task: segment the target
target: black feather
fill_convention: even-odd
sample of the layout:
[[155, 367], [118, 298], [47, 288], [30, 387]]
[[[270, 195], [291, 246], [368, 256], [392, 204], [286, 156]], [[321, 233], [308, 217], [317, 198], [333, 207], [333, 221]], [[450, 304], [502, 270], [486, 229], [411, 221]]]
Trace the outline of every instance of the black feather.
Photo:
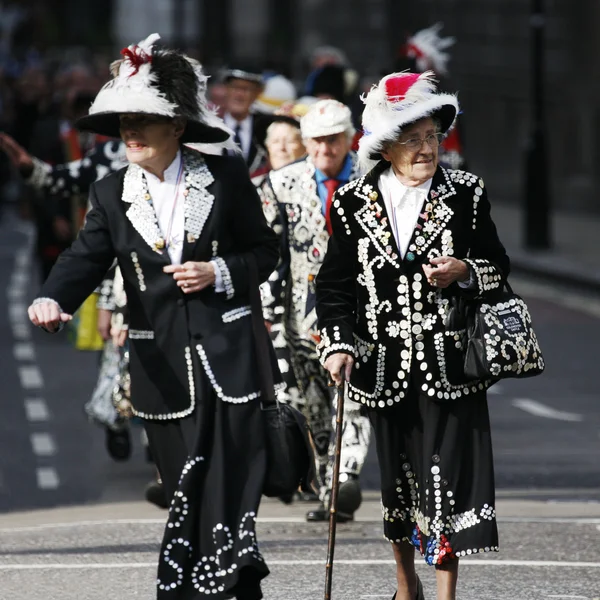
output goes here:
[[152, 54], [152, 70], [157, 79], [156, 85], [160, 92], [164, 94], [169, 101], [178, 107], [178, 115], [191, 120], [197, 120], [201, 112], [201, 108], [198, 104], [198, 83], [192, 65], [180, 52], [175, 50], [155, 47]]

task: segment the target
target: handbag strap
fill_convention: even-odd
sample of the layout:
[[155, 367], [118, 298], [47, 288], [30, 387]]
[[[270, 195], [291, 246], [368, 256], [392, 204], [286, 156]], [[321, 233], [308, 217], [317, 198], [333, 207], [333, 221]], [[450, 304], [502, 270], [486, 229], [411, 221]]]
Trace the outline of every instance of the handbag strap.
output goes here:
[[261, 297], [259, 288], [260, 284], [257, 266], [255, 256], [248, 253], [245, 257], [248, 267], [250, 277], [249, 282], [249, 289], [252, 323], [255, 345], [256, 357], [258, 365], [259, 382], [261, 393], [261, 403], [263, 407], [276, 406], [277, 401], [274, 389], [274, 380], [271, 362], [271, 356], [270, 339], [265, 326], [263, 317]]

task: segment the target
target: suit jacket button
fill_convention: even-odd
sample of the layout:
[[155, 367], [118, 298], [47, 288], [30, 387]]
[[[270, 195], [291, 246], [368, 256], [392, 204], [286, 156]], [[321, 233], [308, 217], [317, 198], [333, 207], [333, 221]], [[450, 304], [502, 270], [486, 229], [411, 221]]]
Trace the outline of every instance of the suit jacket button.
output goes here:
[[185, 300], [181, 298], [177, 300], [177, 305], [181, 307], [185, 306]]

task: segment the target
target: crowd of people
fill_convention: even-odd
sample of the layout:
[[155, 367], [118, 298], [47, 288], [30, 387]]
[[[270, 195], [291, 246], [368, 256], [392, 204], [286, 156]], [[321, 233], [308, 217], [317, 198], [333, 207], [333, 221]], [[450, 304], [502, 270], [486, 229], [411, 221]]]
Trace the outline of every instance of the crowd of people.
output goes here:
[[250, 321], [248, 260], [256, 264], [261, 282], [262, 318], [273, 342], [272, 360], [279, 400], [296, 406], [308, 418], [316, 456], [315, 494], [301, 492], [280, 498], [286, 503], [317, 499], [319, 507], [307, 511], [307, 521], [328, 521], [332, 486], [334, 396], [329, 382], [347, 374], [349, 395], [344, 407], [337, 520], [351, 522], [362, 501], [360, 475], [374, 430], [381, 472], [385, 536], [392, 543], [397, 564], [398, 600], [424, 598], [413, 564], [415, 547], [437, 571], [440, 599], [455, 599], [459, 555], [498, 550], [486, 391], [489, 382], [466, 382], [452, 372], [465, 333], [445, 327], [453, 292], [475, 297], [497, 287], [508, 274], [508, 261], [491, 221], [483, 181], [464, 170], [456, 96], [440, 92], [435, 83], [446, 75], [450, 38], [442, 38], [438, 24], [410, 37], [386, 75], [364, 91], [342, 52], [329, 46], [315, 51], [312, 71], [302, 87], [282, 75], [236, 64], [209, 80], [196, 60], [160, 45], [156, 34], [124, 50], [104, 88], [98, 71], [72, 69], [60, 111], [46, 124], [41, 91], [33, 101], [39, 114], [29, 138], [16, 126], [15, 112], [0, 139], [6, 160], [29, 193], [30, 215], [36, 222], [43, 288], [30, 308], [31, 322], [52, 331], [72, 325], [78, 307], [93, 303], [100, 341], [87, 347], [103, 350], [98, 383], [85, 408], [91, 419], [106, 429], [108, 451], [118, 461], [130, 456], [130, 427], [140, 423], [158, 476], [146, 489], [147, 500], [170, 511], [159, 563], [158, 598], [261, 598], [260, 581], [269, 572], [258, 549], [254, 527], [267, 463]]

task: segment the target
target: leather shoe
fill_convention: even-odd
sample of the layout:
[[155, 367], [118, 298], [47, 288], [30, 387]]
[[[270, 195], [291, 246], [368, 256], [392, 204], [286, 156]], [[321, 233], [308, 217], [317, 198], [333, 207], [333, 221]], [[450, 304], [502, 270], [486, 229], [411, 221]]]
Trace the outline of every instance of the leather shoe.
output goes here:
[[132, 451], [129, 429], [115, 430], [105, 427], [106, 437], [105, 442], [106, 448], [110, 456], [116, 461], [125, 461], [129, 459]]
[[[329, 521], [330, 514], [328, 510], [322, 502], [317, 509], [311, 510], [306, 513], [306, 520], [310, 522], [322, 522]], [[348, 522], [353, 520], [353, 514], [344, 513], [338, 510], [336, 515], [336, 519], [338, 523], [343, 523]]]
[[145, 490], [145, 497], [147, 501], [151, 503], [160, 508], [165, 509], [169, 506], [164, 488], [162, 481], [159, 479], [148, 484]]

